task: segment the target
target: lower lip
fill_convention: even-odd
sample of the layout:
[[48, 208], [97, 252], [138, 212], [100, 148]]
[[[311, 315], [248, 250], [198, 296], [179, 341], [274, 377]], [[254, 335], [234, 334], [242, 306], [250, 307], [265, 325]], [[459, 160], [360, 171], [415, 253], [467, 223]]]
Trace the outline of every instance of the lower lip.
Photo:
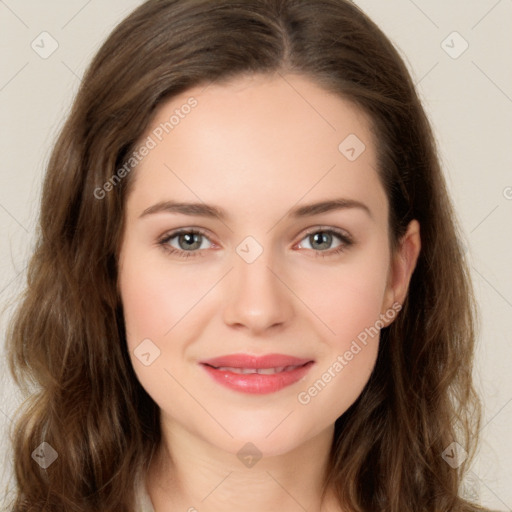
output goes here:
[[269, 375], [257, 374], [258, 373], [246, 374], [241, 374], [228, 371], [222, 371], [204, 364], [201, 365], [215, 381], [233, 390], [245, 393], [258, 394], [266, 394], [276, 392], [297, 382], [304, 377], [314, 363], [312, 361], [304, 365], [292, 370]]

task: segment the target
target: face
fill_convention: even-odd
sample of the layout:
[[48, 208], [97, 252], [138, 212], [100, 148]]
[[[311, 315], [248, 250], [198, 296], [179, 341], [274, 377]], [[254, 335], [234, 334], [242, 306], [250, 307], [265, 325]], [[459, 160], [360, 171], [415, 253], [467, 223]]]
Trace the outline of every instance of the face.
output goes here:
[[298, 75], [274, 78], [261, 76], [239, 78], [227, 84], [191, 89], [162, 105], [140, 142], [149, 149], [134, 171], [125, 213], [125, 223], [119, 264], [119, 287], [123, 304], [130, 357], [139, 381], [160, 408], [163, 420], [171, 432], [186, 432], [233, 454], [249, 441], [267, 456], [288, 452], [329, 429], [360, 395], [375, 365], [378, 348], [378, 330], [395, 319], [407, 285], [407, 268], [389, 252], [388, 201], [376, 171], [376, 149], [369, 122], [358, 108]]

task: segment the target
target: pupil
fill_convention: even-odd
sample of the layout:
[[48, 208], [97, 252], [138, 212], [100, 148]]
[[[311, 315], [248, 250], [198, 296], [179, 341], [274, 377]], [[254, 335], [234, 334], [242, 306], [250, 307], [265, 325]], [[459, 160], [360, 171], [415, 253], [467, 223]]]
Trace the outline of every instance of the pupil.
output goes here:
[[315, 243], [318, 243], [323, 246], [318, 248], [324, 249], [327, 249], [330, 244], [330, 241], [331, 235], [325, 232], [318, 232], [313, 235], [313, 239]]
[[[181, 235], [181, 240], [185, 240], [186, 245], [185, 247], [189, 249], [194, 249], [199, 247], [200, 246], [200, 242], [198, 243], [195, 239], [200, 237], [201, 235], [194, 233], [188, 233]], [[197, 246], [193, 247], [195, 243]]]

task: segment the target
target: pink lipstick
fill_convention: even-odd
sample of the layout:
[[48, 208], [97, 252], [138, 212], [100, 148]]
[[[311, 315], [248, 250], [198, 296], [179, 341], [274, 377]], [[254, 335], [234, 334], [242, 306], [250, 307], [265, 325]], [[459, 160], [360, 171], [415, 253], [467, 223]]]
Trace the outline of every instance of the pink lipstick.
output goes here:
[[202, 361], [201, 365], [215, 381], [233, 390], [246, 393], [259, 394], [273, 393], [293, 384], [303, 378], [315, 362], [310, 359], [306, 359], [280, 354], [270, 354], [263, 356], [253, 356], [245, 354], [233, 354]]

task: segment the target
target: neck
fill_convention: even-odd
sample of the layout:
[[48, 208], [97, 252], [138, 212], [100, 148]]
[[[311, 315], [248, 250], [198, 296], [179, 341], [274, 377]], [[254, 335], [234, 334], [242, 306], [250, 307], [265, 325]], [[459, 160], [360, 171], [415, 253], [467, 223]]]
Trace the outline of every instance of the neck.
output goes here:
[[329, 428], [290, 452], [275, 456], [263, 457], [256, 462], [250, 456], [238, 458], [236, 453], [229, 453], [174, 425], [170, 428], [162, 428], [163, 439], [152, 461], [146, 484], [155, 509], [159, 512], [170, 512], [175, 510], [208, 512], [221, 510], [225, 512], [237, 511], [254, 512], [268, 511], [293, 512], [300, 510], [323, 512], [339, 511], [331, 493], [327, 493], [324, 500], [322, 493], [333, 436], [334, 428]]

